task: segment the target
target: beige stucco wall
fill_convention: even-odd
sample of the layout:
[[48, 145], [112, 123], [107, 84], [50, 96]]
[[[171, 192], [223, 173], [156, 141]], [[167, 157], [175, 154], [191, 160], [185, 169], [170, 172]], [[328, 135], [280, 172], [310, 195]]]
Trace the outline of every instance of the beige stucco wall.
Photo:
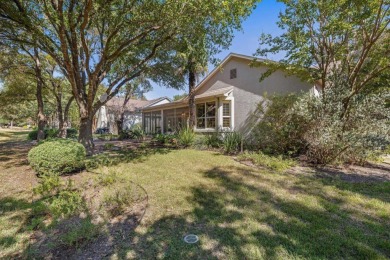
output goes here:
[[[268, 69], [264, 67], [251, 68], [249, 65], [250, 61], [249, 60], [236, 57], [232, 57], [223, 67], [198, 89], [197, 94], [201, 94], [208, 90], [215, 90], [213, 84], [218, 80], [234, 86], [233, 94], [234, 100], [234, 130], [242, 132], [246, 132], [250, 131], [254, 121], [256, 119], [253, 115], [256, 110], [257, 106], [262, 99], [265, 92], [269, 95], [276, 94], [285, 94], [293, 92], [305, 91], [309, 91], [313, 84], [303, 82], [298, 78], [294, 76], [288, 76], [282, 71], [277, 71], [261, 82], [259, 82], [260, 75]], [[233, 79], [230, 79], [230, 70], [235, 68], [237, 69], [237, 78]]]

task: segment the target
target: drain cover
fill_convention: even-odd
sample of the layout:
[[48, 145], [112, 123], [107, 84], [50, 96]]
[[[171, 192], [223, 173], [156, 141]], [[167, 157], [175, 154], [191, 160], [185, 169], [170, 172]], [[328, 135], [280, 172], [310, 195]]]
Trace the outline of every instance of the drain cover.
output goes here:
[[184, 241], [189, 244], [193, 244], [199, 241], [199, 240], [198, 236], [193, 234], [188, 234], [190, 235], [186, 235], [184, 238]]

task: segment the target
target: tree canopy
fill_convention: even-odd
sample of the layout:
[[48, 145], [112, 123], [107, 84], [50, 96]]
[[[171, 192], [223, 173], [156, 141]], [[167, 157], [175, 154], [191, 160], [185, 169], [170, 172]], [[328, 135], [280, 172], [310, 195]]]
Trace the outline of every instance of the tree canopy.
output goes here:
[[[92, 118], [101, 105], [117, 94], [127, 82], [146, 72], [161, 72], [161, 61], [165, 61], [174, 51], [176, 42], [194, 28], [206, 27], [210, 29], [208, 35], [216, 39], [215, 44], [228, 43], [234, 29], [239, 28], [243, 17], [249, 14], [257, 1], [253, 0], [208, 1], [196, 0], [176, 1], [172, 0], [164, 1], [153, 0], [139, 1], [117, 0], [88, 0], [84, 1], [68, 0], [24, 0], [0, 1], [0, 40], [6, 44], [21, 43], [35, 46], [48, 54], [56, 61], [65, 77], [69, 80], [75, 100], [79, 108], [80, 118], [80, 131], [79, 140], [91, 151], [92, 145], [92, 135], [91, 126]], [[107, 100], [100, 100], [95, 98], [100, 84], [106, 84]], [[155, 76], [159, 80], [169, 80], [171, 77]]]

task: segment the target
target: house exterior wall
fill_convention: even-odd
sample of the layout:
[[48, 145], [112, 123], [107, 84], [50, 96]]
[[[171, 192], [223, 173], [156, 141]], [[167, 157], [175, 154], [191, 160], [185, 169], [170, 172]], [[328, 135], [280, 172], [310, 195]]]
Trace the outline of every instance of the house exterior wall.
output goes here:
[[[259, 80], [261, 74], [267, 71], [267, 67], [259, 67], [253, 68], [249, 66], [250, 61], [237, 57], [232, 57], [226, 64], [202, 85], [201, 85], [196, 94], [201, 94], [207, 91], [213, 90], [217, 84], [213, 85], [218, 80], [228, 84], [234, 86], [233, 95], [234, 99], [231, 101], [235, 103], [233, 106], [234, 130], [245, 133], [250, 131], [257, 120], [254, 114], [260, 101], [263, 100], [264, 92], [269, 95], [276, 94], [287, 94], [292, 92], [309, 91], [313, 85], [302, 81], [297, 76], [288, 76], [282, 71], [276, 71], [260, 83]], [[230, 69], [237, 69], [237, 77], [233, 79], [230, 79]]]

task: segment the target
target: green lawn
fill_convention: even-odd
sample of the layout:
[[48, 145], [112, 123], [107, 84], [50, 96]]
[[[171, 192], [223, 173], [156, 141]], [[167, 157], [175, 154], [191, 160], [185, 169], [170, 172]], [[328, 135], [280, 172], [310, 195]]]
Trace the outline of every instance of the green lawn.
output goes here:
[[27, 135], [30, 130], [26, 130], [16, 129], [0, 128], [0, 142], [11, 141], [23, 141], [27, 140]]
[[[297, 167], [284, 173], [250, 167], [235, 161], [232, 157], [213, 152], [193, 150], [169, 150], [161, 149], [121, 164], [97, 169], [95, 173], [84, 172], [74, 176], [75, 180], [87, 180], [103, 173], [110, 174], [114, 173], [141, 186], [147, 194], [147, 208], [140, 224], [133, 230], [124, 220], [107, 226], [109, 237], [108, 241], [113, 244], [111, 252], [106, 256], [112, 259], [134, 258], [141, 259], [166, 258], [171, 259], [281, 259], [345, 259], [386, 259], [390, 257], [390, 182], [365, 182], [361, 179], [358, 183], [347, 182], [338, 177], [333, 177], [307, 167]], [[14, 148], [13, 142], [10, 146], [0, 146], [3, 150], [0, 154], [0, 224], [0, 258], [11, 258], [27, 253], [33, 231], [26, 229], [29, 213], [32, 207], [32, 187], [36, 185], [36, 177], [24, 160], [29, 147]], [[201, 240], [196, 244], [190, 245], [183, 243], [183, 237], [190, 233], [198, 235]], [[109, 232], [118, 229], [124, 232]]]
[[[141, 223], [129, 239], [130, 245], [117, 248], [116, 253], [117, 258], [129, 257], [134, 258], [169, 258], [174, 259], [197, 258], [201, 259], [212, 258], [246, 259], [273, 258], [303, 258], [310, 259], [337, 258], [384, 259], [390, 256], [390, 183], [346, 183], [337, 179], [321, 177], [313, 171], [293, 173], [274, 173], [245, 166], [226, 156], [211, 152], [191, 150], [180, 150], [162, 154], [157, 154], [140, 163], [123, 164], [116, 167], [115, 171], [144, 187], [148, 194], [149, 205]], [[193, 245], [183, 244], [183, 236], [189, 233], [200, 235], [200, 243]], [[113, 171], [107, 168], [100, 171]]]

